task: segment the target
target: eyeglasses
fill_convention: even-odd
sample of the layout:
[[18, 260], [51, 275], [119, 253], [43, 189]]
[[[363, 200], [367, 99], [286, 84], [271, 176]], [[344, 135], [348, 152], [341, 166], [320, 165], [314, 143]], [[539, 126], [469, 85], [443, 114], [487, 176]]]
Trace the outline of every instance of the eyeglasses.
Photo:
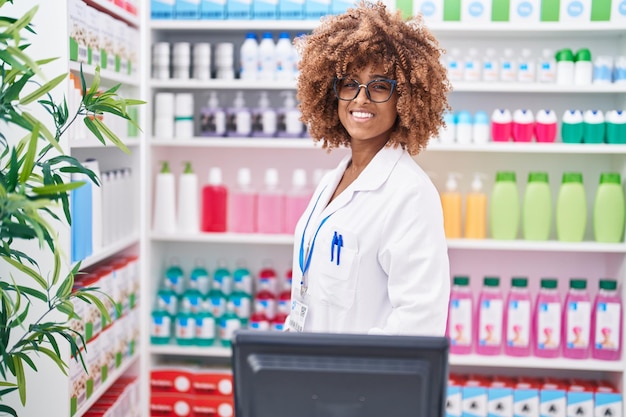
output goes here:
[[372, 102], [377, 103], [383, 103], [388, 101], [391, 98], [398, 81], [386, 79], [374, 79], [365, 84], [360, 84], [357, 80], [346, 78], [334, 78], [333, 87], [336, 97], [341, 100], [348, 101], [354, 100], [360, 92], [360, 88], [365, 88], [367, 98]]

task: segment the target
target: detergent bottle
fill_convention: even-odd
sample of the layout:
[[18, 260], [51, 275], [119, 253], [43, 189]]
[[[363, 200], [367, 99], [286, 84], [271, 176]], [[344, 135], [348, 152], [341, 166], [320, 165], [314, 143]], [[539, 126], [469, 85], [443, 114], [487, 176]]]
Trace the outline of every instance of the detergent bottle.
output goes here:
[[461, 175], [457, 173], [449, 173], [446, 183], [446, 191], [441, 194], [441, 201], [443, 210], [444, 222], [444, 229], [446, 238], [451, 239], [461, 238], [462, 204], [462, 197], [458, 189], [458, 183], [456, 178]]

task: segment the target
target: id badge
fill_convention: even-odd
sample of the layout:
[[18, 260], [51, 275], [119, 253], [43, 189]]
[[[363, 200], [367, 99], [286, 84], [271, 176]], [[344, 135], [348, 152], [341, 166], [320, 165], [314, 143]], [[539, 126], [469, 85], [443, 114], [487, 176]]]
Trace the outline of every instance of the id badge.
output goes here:
[[291, 307], [291, 311], [289, 317], [288, 324], [289, 328], [297, 332], [301, 332], [303, 331], [307, 313], [308, 313], [308, 306], [300, 301], [298, 300], [292, 300]]

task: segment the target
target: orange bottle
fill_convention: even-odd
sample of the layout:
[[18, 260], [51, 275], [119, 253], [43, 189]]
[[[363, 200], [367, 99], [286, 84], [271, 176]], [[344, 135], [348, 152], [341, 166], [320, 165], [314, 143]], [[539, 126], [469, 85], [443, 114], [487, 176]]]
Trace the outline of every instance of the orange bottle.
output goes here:
[[456, 239], [461, 238], [462, 226], [462, 198], [461, 194], [458, 190], [458, 184], [456, 178], [460, 175], [456, 173], [449, 173], [445, 192], [441, 193], [441, 198], [444, 221], [444, 229], [446, 238], [451, 239]]
[[487, 200], [487, 196], [483, 191], [483, 184], [482, 180], [483, 174], [476, 173], [471, 185], [472, 191], [466, 195], [466, 206], [465, 229], [464, 237], [468, 239], [486, 239]]

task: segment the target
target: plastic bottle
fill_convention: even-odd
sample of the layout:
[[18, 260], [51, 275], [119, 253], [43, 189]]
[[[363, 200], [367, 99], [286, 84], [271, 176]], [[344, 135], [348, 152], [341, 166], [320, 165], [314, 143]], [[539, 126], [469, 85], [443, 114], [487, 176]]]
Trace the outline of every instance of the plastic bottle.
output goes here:
[[192, 287], [197, 288], [202, 296], [206, 296], [210, 290], [211, 286], [211, 278], [209, 272], [203, 264], [201, 260], [198, 260], [195, 267], [192, 270], [189, 277], [189, 286]]
[[488, 82], [497, 82], [500, 78], [500, 72], [499, 63], [496, 57], [496, 52], [494, 48], [487, 48], [483, 60], [482, 73], [482, 77], [483, 81]]
[[200, 346], [210, 346], [214, 345], [216, 336], [216, 322], [215, 318], [210, 311], [205, 311], [203, 310], [195, 314], [195, 322], [196, 320], [195, 329], [196, 331], [194, 340], [194, 344]]
[[563, 143], [583, 143], [583, 115], [581, 111], [573, 109], [575, 110], [566, 110], [563, 115], [561, 129], [561, 135]]
[[468, 55], [465, 59], [464, 64], [464, 80], [470, 82], [477, 82], [481, 80], [481, 63], [478, 57], [478, 50], [475, 48], [469, 48]]
[[594, 59], [593, 66], [593, 75], [592, 84], [608, 84], [612, 83], [613, 61], [613, 57], [604, 55], [605, 56], [599, 56]]
[[552, 199], [547, 172], [529, 172], [528, 181], [524, 194], [522, 209], [522, 234], [524, 239], [542, 241], [548, 240], [551, 228], [552, 210]]
[[265, 187], [258, 194], [257, 227], [257, 231], [261, 233], [279, 234], [284, 232], [285, 194], [278, 186], [278, 171], [273, 168], [268, 168], [265, 173]]
[[574, 82], [574, 55], [571, 49], [566, 48], [558, 51], [555, 56], [556, 62], [556, 84], [561, 85], [572, 85]]
[[202, 136], [215, 137], [223, 137], [226, 133], [226, 114], [220, 105], [217, 93], [216, 91], [211, 91], [206, 107], [200, 108], [200, 132]]
[[197, 281], [190, 280], [187, 287], [184, 291], [180, 301], [180, 310], [193, 313], [197, 313], [200, 311], [202, 302], [202, 295], [200, 291], [197, 286]]
[[[92, 233], [93, 223], [93, 197], [92, 192], [93, 186], [89, 178], [84, 173], [73, 173], [71, 176], [73, 182], [83, 182], [82, 186], [71, 191], [70, 206], [72, 219], [71, 232], [71, 257], [73, 263], [84, 259], [92, 254], [93, 248], [93, 237]], [[160, 231], [170, 231], [168, 227], [164, 226], [162, 227], [169, 230], [158, 230]], [[155, 227], [157, 218], [155, 213]], [[166, 182], [162, 179], [161, 183]], [[159, 182], [159, 178], [157, 178], [157, 183]]]
[[227, 300], [221, 289], [220, 285], [213, 283], [211, 289], [208, 294], [203, 300], [203, 311], [209, 311], [215, 319], [216, 321], [225, 313], [226, 309], [226, 304]]
[[279, 137], [298, 138], [303, 135], [304, 128], [302, 123], [300, 120], [301, 114], [296, 105], [296, 101], [293, 92], [284, 92], [280, 93], [285, 97], [283, 107], [278, 110], [278, 123], [277, 134]]
[[196, 323], [195, 318], [191, 312], [182, 310], [176, 314], [175, 321], [175, 339], [177, 344], [182, 346], [186, 346], [193, 345], [195, 341], [196, 330], [195, 327]]
[[250, 186], [251, 180], [250, 168], [243, 167], [238, 170], [237, 181], [237, 188], [231, 190], [230, 197], [229, 230], [236, 233], [253, 233], [257, 231], [256, 222], [258, 198], [257, 192]]
[[175, 178], [169, 167], [169, 163], [163, 160], [161, 171], [157, 174], [155, 182], [154, 222], [153, 223], [153, 228], [155, 232], [172, 233], [176, 232], [176, 203]]
[[556, 226], [557, 238], [559, 241], [574, 242], [579, 242], [583, 240], [585, 234], [587, 217], [587, 203], [585, 190], [583, 184], [583, 175], [579, 172], [565, 172], [562, 177], [562, 181], [557, 198], [556, 209]]
[[475, 173], [471, 186], [471, 192], [467, 193], [466, 198], [466, 205], [465, 230], [464, 237], [468, 239], [484, 239], [486, 235], [487, 207], [487, 196], [483, 190], [483, 180], [484, 174], [479, 173]]
[[478, 111], [474, 114], [474, 118], [472, 128], [472, 142], [476, 144], [485, 144], [489, 142], [490, 136], [490, 126], [489, 117], [487, 113], [483, 111]]
[[446, 111], [443, 116], [444, 121], [446, 126], [444, 127], [442, 126], [439, 132], [438, 139], [440, 143], [445, 144], [451, 144], [455, 143], [456, 139], [456, 115], [448, 111]]
[[477, 339], [476, 353], [483, 355], [497, 355], [501, 353], [503, 328], [503, 300], [501, 291], [499, 287], [499, 277], [485, 277], [483, 281], [483, 288], [479, 296], [477, 315], [475, 322], [477, 325]]
[[270, 107], [270, 103], [267, 91], [261, 91], [258, 106], [252, 112], [252, 136], [257, 137], [275, 137], [277, 130], [277, 115], [275, 110]]
[[593, 66], [591, 56], [591, 52], [586, 48], [582, 48], [577, 51], [575, 55], [574, 70], [574, 85], [589, 85], [592, 83], [593, 73]]
[[201, 230], [205, 232], [225, 232], [227, 223], [227, 206], [228, 192], [222, 181], [222, 173], [220, 167], [212, 167], [209, 172], [208, 184], [205, 185], [202, 190], [202, 215]]
[[513, 82], [517, 81], [517, 67], [514, 61], [514, 51], [510, 48], [504, 49], [504, 54], [501, 59], [500, 68], [500, 77], [501, 81], [508, 82]]
[[585, 279], [570, 279], [570, 288], [566, 297], [565, 306], [563, 314], [563, 356], [568, 358], [579, 359], [585, 359], [589, 357], [590, 351], [591, 310], [592, 308], [590, 298], [586, 289], [587, 283]]
[[245, 294], [252, 296], [253, 292], [253, 279], [252, 275], [249, 270], [246, 266], [245, 261], [239, 260], [237, 264], [237, 268], [233, 272], [233, 292], [239, 291]]
[[469, 276], [455, 276], [453, 279], [453, 285], [451, 290], [447, 328], [447, 335], [450, 340], [450, 352], [453, 354], [468, 354], [472, 352], [474, 332], [473, 323], [474, 310], [472, 293], [469, 287]]
[[273, 320], [276, 314], [276, 310], [277, 304], [276, 296], [268, 281], [259, 280], [259, 285], [257, 291], [254, 296], [254, 312], [263, 314], [269, 321]]
[[597, 144], [605, 142], [605, 125], [603, 112], [599, 110], [586, 110], [583, 115], [583, 143], [592, 143]]
[[548, 278], [541, 279], [540, 289], [536, 301], [534, 312], [534, 355], [538, 357], [553, 358], [560, 356], [561, 352], [562, 316], [562, 305], [561, 298], [557, 289], [558, 283], [558, 279]]
[[621, 182], [621, 177], [619, 173], [615, 172], [603, 172], [600, 177], [600, 183], [594, 200], [593, 215], [593, 219], [594, 237], [597, 242], [614, 243], [622, 242], [624, 238], [625, 214], [625, 197]]
[[276, 47], [276, 78], [277, 81], [292, 81], [295, 79], [294, 68], [294, 56], [291, 39], [288, 32], [280, 32]]
[[512, 116], [511, 112], [507, 109], [497, 109], [493, 111], [491, 118], [491, 134], [493, 142], [509, 142], [512, 137]]
[[462, 144], [472, 144], [472, 133], [473, 127], [472, 116], [470, 112], [462, 110], [464, 111], [459, 111], [456, 115], [456, 142]]
[[551, 143], [555, 141], [557, 132], [557, 118], [556, 114], [553, 110], [547, 109], [542, 109], [537, 112], [536, 118], [535, 129], [535, 136], [537, 142], [546, 143]]
[[225, 260], [221, 259], [218, 262], [217, 268], [215, 269], [213, 277], [213, 284], [214, 288], [219, 288], [219, 289], [225, 297], [229, 297], [233, 290], [233, 278]]
[[243, 91], [237, 91], [236, 96], [233, 102], [233, 107], [229, 109], [228, 108], [226, 130], [227, 128], [227, 135], [233, 137], [246, 137], [250, 136], [252, 129], [252, 117], [251, 113], [247, 107], [243, 94]]
[[252, 32], [248, 32], [243, 43], [242, 44], [240, 50], [240, 79], [247, 80], [258, 80], [259, 60], [259, 46], [256, 34]]
[[240, 320], [235, 313], [234, 303], [230, 302], [227, 302], [226, 311], [218, 320], [219, 334], [220, 341], [223, 347], [227, 347], [231, 346], [233, 336], [235, 331], [241, 328], [242, 324]]
[[492, 192], [490, 208], [490, 218], [491, 234], [494, 239], [516, 239], [519, 231], [520, 213], [520, 204], [515, 172], [507, 171], [499, 171], [496, 175], [496, 181]]
[[452, 48], [446, 60], [446, 65], [447, 69], [448, 79], [453, 82], [456, 81], [462, 81], [464, 77], [463, 76], [463, 72], [464, 68], [462, 62], [461, 63], [460, 50], [457, 48]]
[[552, 50], [545, 47], [542, 51], [542, 55], [538, 62], [537, 74], [537, 78], [538, 82], [543, 83], [556, 83], [556, 62], [554, 54]]
[[441, 193], [441, 201], [444, 219], [444, 229], [446, 238], [451, 239], [456, 239], [461, 238], [462, 224], [462, 198], [461, 194], [458, 190], [458, 184], [457, 179], [461, 174], [450, 172], [445, 187], [445, 192]]
[[305, 211], [311, 197], [311, 192], [307, 186], [306, 177], [306, 171], [303, 169], [294, 169], [292, 176], [292, 186], [285, 196], [285, 220], [284, 224], [285, 228], [283, 232], [287, 234], [293, 234], [297, 223], [304, 212]]
[[532, 51], [527, 48], [523, 48], [518, 62], [517, 81], [524, 83], [530, 83], [535, 82], [535, 73], [536, 67], [534, 59], [532, 57]]
[[172, 328], [172, 323], [170, 314], [165, 309], [154, 309], [151, 314], [150, 339], [151, 344], [160, 345], [169, 344], [171, 338]]
[[183, 294], [185, 287], [185, 283], [184, 274], [183, 270], [176, 259], [172, 259], [168, 267], [165, 272], [163, 285], [165, 289], [169, 289], [173, 291], [177, 296], [181, 296]]
[[532, 325], [532, 306], [531, 297], [528, 288], [528, 280], [524, 277], [513, 277], [511, 283], [511, 288], [507, 298], [504, 329], [506, 333], [506, 342], [504, 348], [505, 354], [511, 356], [530, 356], [533, 344], [532, 339], [533, 332]]
[[601, 279], [599, 282], [599, 291], [595, 298], [592, 316], [592, 333], [594, 336], [594, 341], [592, 349], [592, 357], [595, 359], [610, 360], [620, 360], [622, 351], [622, 337], [623, 307], [621, 298], [617, 291], [617, 281], [608, 279]]
[[613, 83], [619, 84], [626, 83], [626, 55], [616, 56], [615, 61], [613, 77]]
[[258, 48], [259, 58], [259, 74], [258, 79], [262, 81], [272, 81], [276, 79], [276, 46], [274, 42], [272, 32], [264, 32]]
[[233, 290], [229, 297], [229, 302], [232, 302], [235, 314], [239, 319], [243, 327], [246, 327], [250, 318], [252, 311], [252, 296], [244, 291], [237, 290]]
[[186, 162], [183, 173], [179, 177], [179, 188], [177, 208], [178, 222], [178, 231], [184, 233], [197, 233], [199, 230], [199, 212], [198, 189], [198, 179], [196, 174], [194, 173], [190, 162]]
[[533, 138], [534, 134], [535, 125], [534, 120], [534, 116], [532, 111], [525, 109], [517, 109], [513, 115], [512, 130], [513, 142], [531, 142]]
[[611, 110], [606, 113], [606, 139], [607, 143], [612, 144], [626, 144], [626, 111], [620, 110]]

